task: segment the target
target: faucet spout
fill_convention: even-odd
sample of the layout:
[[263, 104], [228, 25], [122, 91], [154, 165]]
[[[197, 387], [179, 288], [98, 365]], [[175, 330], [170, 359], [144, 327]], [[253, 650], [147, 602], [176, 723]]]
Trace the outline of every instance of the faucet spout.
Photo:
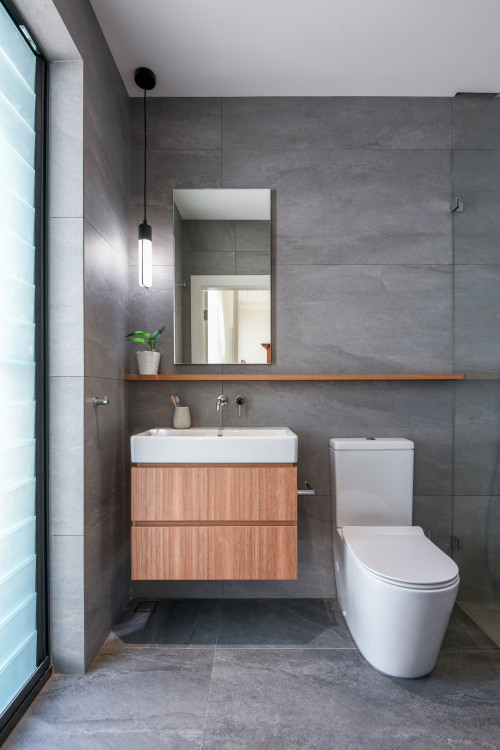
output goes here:
[[222, 394], [216, 399], [217, 411], [221, 411], [221, 425], [218, 429], [217, 436], [222, 437], [223, 435], [224, 421], [224, 408], [228, 403], [228, 397]]

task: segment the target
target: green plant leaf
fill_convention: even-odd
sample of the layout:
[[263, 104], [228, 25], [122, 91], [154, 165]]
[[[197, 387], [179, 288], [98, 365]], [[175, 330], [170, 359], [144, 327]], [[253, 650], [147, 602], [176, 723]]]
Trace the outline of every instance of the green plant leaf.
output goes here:
[[151, 340], [156, 341], [161, 334], [162, 334], [165, 329], [165, 325], [153, 333], [150, 337]]
[[126, 338], [130, 341], [133, 342], [137, 342], [147, 345], [148, 342], [145, 339], [136, 337], [124, 337]]
[[148, 338], [149, 338], [150, 334], [148, 332], [140, 331], [133, 331], [125, 336], [125, 338], [127, 338], [131, 336], [142, 336]]

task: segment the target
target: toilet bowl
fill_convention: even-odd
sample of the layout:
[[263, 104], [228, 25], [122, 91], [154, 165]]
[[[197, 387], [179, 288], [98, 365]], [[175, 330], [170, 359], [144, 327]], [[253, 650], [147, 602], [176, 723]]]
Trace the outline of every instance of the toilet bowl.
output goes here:
[[334, 560], [338, 597], [350, 632], [363, 657], [376, 669], [390, 676], [412, 678], [424, 676], [434, 668], [459, 585], [459, 575], [456, 563], [427, 538], [420, 527], [411, 526], [413, 459], [413, 442], [401, 439], [351, 439], [331, 439], [332, 496], [334, 509]]

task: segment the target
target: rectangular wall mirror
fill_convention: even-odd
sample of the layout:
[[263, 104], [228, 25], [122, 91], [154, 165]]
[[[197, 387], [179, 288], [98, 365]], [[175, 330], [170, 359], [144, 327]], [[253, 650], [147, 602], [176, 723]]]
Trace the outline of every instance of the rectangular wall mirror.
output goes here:
[[177, 189], [173, 191], [174, 263], [174, 347], [176, 364], [269, 364], [271, 360], [271, 195], [269, 189]]

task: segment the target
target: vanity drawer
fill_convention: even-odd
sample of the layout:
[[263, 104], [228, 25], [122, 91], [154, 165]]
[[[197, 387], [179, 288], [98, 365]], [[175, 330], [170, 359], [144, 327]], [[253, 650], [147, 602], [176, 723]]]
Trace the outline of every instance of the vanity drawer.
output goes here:
[[297, 579], [297, 528], [295, 524], [287, 525], [242, 525], [238, 526], [222, 525], [132, 526], [132, 580], [248, 580]]
[[297, 521], [297, 468], [294, 464], [271, 465], [267, 464], [193, 465], [184, 464], [167, 466], [132, 466], [132, 521]]

